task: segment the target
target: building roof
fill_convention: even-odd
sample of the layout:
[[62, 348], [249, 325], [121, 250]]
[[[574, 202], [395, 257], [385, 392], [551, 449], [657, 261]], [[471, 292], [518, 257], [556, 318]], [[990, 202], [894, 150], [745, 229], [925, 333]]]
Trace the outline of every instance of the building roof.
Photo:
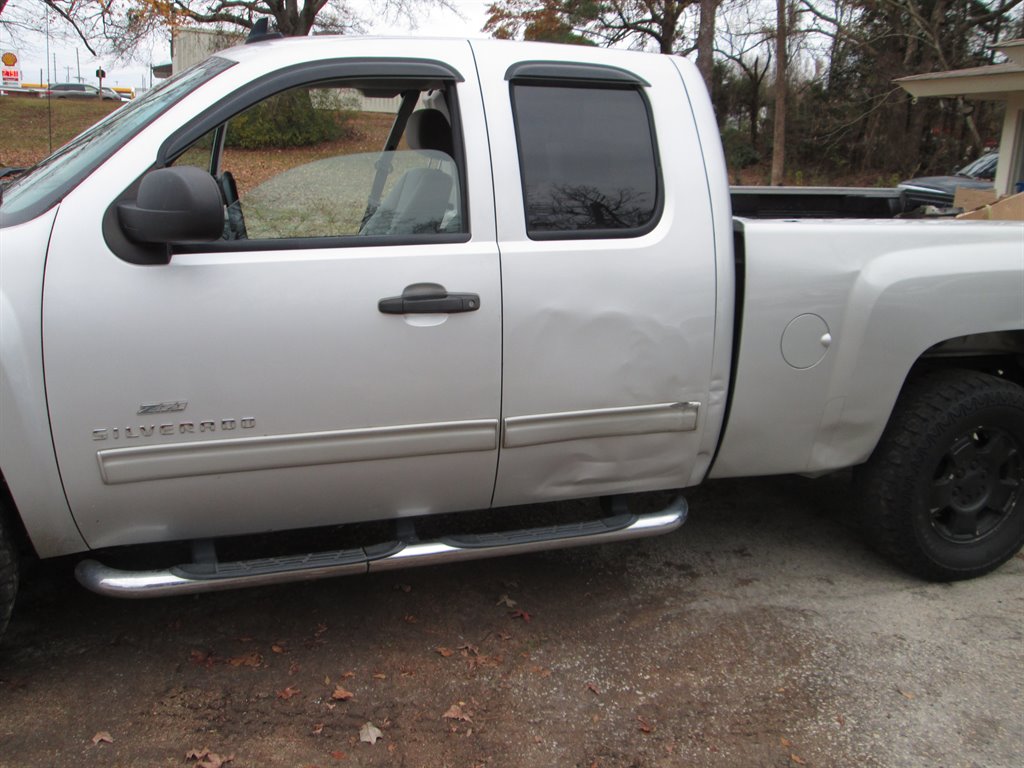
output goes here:
[[992, 47], [1010, 59], [1007, 63], [909, 76], [894, 81], [915, 97], [949, 97], [964, 96], [970, 98], [989, 100], [1005, 100], [1010, 97], [1024, 93], [1024, 38], [1004, 42]]

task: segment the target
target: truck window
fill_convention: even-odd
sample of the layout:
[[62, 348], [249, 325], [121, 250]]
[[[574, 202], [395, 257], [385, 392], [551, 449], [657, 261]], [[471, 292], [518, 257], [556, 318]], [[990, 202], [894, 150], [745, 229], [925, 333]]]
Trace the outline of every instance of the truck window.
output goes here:
[[532, 239], [553, 239], [636, 236], [652, 229], [661, 206], [657, 154], [648, 105], [640, 90], [631, 87], [577, 86], [540, 83], [514, 83], [511, 90], [522, 180], [527, 232]]
[[[341, 81], [299, 86], [268, 97], [210, 131], [184, 151], [174, 163], [194, 165], [212, 173], [218, 181], [226, 207], [224, 240], [262, 241], [369, 236], [413, 236], [465, 232], [460, 178], [448, 108], [441, 92], [424, 86], [421, 91], [403, 84], [376, 83], [372, 92]], [[396, 145], [388, 146], [393, 134], [402, 137]]]

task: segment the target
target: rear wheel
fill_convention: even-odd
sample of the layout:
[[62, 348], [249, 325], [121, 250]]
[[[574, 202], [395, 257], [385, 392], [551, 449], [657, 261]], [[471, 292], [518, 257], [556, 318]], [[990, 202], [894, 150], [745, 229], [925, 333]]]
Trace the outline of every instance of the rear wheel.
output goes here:
[[1024, 389], [1000, 378], [967, 371], [945, 371], [926, 375], [909, 383], [875, 452], [861, 471], [866, 528], [877, 548], [906, 569], [925, 578], [944, 581], [971, 578], [994, 570], [1022, 548], [1024, 535]]
[[10, 618], [18, 588], [19, 576], [19, 566], [16, 545], [6, 519], [4, 508], [0, 502], [0, 636], [2, 636]]

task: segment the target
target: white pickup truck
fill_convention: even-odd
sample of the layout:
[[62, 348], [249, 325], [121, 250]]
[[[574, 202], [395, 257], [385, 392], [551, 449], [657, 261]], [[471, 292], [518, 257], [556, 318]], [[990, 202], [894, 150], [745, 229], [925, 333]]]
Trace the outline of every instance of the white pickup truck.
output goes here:
[[[675, 530], [687, 516], [682, 498], [655, 515], [630, 512], [630, 493], [691, 487], [704, 479], [858, 468], [867, 533], [883, 551], [920, 576], [951, 580], [987, 573], [1014, 555], [1024, 538], [1024, 224], [827, 218], [733, 218], [724, 159], [710, 102], [695, 68], [678, 58], [621, 51], [494, 41], [318, 38], [261, 41], [219, 53], [114, 113], [5, 187], [0, 208], [0, 466], [5, 486], [0, 519], [0, 625], [8, 619], [18, 581], [18, 556], [85, 556], [75, 570], [82, 585], [108, 595], [146, 597], [356, 573], [646, 536]], [[524, 519], [507, 508], [569, 498], [602, 498], [594, 519]]]

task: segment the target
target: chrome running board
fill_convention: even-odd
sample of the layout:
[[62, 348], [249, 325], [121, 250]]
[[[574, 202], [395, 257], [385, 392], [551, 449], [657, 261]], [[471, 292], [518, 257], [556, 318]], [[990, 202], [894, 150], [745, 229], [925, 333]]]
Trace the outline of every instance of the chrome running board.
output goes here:
[[680, 495], [662, 511], [643, 515], [619, 514], [593, 521], [490, 534], [446, 536], [434, 541], [394, 541], [374, 546], [286, 557], [220, 563], [215, 560], [185, 564], [162, 570], [130, 571], [115, 569], [91, 559], [80, 562], [75, 571], [77, 580], [91, 591], [110, 596], [130, 598], [143, 598], [186, 594], [380, 572], [418, 566], [520, 554], [633, 539], [669, 533], [684, 524], [688, 510], [686, 500]]

